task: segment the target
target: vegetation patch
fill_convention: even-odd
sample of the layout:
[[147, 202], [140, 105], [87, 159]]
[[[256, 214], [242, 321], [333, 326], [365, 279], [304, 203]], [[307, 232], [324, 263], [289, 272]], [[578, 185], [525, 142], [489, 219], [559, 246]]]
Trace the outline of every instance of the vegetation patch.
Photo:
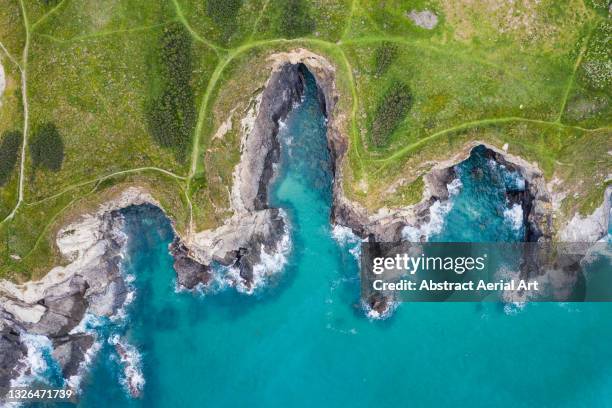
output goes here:
[[244, 0], [208, 0], [206, 6], [206, 13], [211, 19], [222, 31], [222, 37], [226, 40], [228, 40], [232, 33], [236, 30], [237, 24], [237, 17]]
[[409, 87], [405, 84], [401, 82], [393, 82], [384, 95], [374, 114], [371, 130], [371, 139], [376, 147], [383, 147], [387, 145], [392, 134], [404, 119], [412, 104], [412, 96]]
[[374, 60], [375, 58], [375, 76], [380, 77], [385, 74], [391, 65], [396, 59], [398, 55], [398, 48], [397, 44], [392, 43], [388, 42], [383, 42], [376, 50]]
[[[610, 170], [610, 112], [609, 0], [549, 0], [503, 3], [493, 0], [478, 2], [385, 1], [371, 0], [120, 0], [104, 1], [34, 0], [8, 2], [0, 11], [0, 37], [4, 47], [18, 63], [25, 56], [29, 124], [26, 179], [21, 193], [16, 165], [0, 156], [0, 164], [9, 175], [0, 191], [0, 221], [14, 210], [14, 217], [0, 225], [0, 275], [25, 278], [48, 270], [54, 262], [54, 231], [69, 218], [92, 208], [83, 203], [100, 203], [129, 184], [147, 185], [183, 233], [192, 222], [196, 231], [219, 226], [229, 215], [229, 187], [239, 155], [241, 120], [270, 73], [268, 55], [303, 48], [324, 56], [335, 68], [341, 131], [350, 141], [343, 179], [345, 194], [374, 213], [383, 206], [401, 207], [420, 201], [427, 163], [443, 160], [472, 140], [481, 140], [500, 147], [507, 143], [510, 153], [538, 163], [548, 181], [554, 176], [563, 182], [559, 188], [567, 194], [556, 222], [561, 224], [578, 211], [589, 213], [599, 205]], [[24, 126], [20, 70], [2, 55], [7, 82], [0, 109], [0, 135]], [[35, 153], [37, 124], [54, 123], [64, 158], [55, 162], [60, 171], [35, 172], [47, 154]], [[406, 13], [430, 9], [440, 20], [432, 31], [414, 26]], [[220, 124], [232, 115], [233, 128], [221, 139], [213, 137]], [[197, 150], [185, 160], [195, 141]], [[196, 111], [200, 125], [195, 133]]]
[[41, 167], [56, 172], [61, 169], [64, 158], [64, 142], [58, 130], [54, 124], [50, 123], [45, 123], [36, 128], [30, 140], [30, 151], [32, 160], [32, 164], [35, 169]]
[[18, 155], [21, 144], [22, 136], [21, 132], [17, 131], [5, 131], [0, 144], [0, 187], [4, 186], [8, 181], [17, 162]]
[[308, 5], [304, 0], [282, 0], [275, 2], [274, 7], [280, 11], [279, 20], [277, 26], [278, 35], [287, 38], [294, 38], [307, 35], [313, 32], [315, 28], [315, 21], [311, 15]]
[[162, 147], [174, 149], [179, 160], [183, 160], [186, 156], [194, 129], [196, 117], [196, 111], [194, 93], [190, 82], [192, 71], [192, 39], [188, 31], [181, 24], [177, 23], [166, 27], [162, 33], [159, 52], [160, 56], [160, 91], [158, 96], [153, 99], [147, 109], [147, 119], [149, 131], [157, 143]]

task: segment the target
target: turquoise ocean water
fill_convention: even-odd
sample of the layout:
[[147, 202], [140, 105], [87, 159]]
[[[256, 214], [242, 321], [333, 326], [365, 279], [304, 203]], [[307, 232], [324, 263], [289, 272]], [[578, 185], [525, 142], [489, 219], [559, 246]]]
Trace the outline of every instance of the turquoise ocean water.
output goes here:
[[[106, 323], [97, 328], [102, 337], [118, 333], [139, 351], [141, 371], [146, 381], [141, 398], [131, 399], [122, 383], [123, 374], [114, 346], [105, 341], [83, 382], [82, 407], [336, 407], [404, 407], [601, 407], [612, 406], [612, 304], [532, 304], [509, 313], [501, 304], [401, 304], [388, 320], [369, 320], [360, 305], [358, 269], [355, 257], [350, 252], [356, 242], [349, 240], [335, 241], [329, 222], [331, 199], [331, 175], [325, 135], [325, 121], [318, 104], [314, 79], [309, 75], [304, 101], [293, 110], [280, 132], [283, 147], [280, 174], [271, 190], [271, 203], [287, 210], [291, 223], [292, 249], [281, 277], [253, 296], [243, 295], [230, 288], [212, 293], [177, 292], [168, 245], [173, 238], [170, 225], [160, 212], [147, 206], [125, 210], [126, 232], [130, 236], [124, 271], [134, 276], [135, 300], [128, 306], [126, 323]], [[521, 181], [500, 167], [490, 166], [485, 157], [476, 155], [458, 169], [461, 182], [452, 207], [443, 212], [444, 225], [431, 233], [431, 240], [456, 241], [518, 240], [522, 228], [512, 224], [511, 208], [499, 192], [514, 182], [519, 189]], [[481, 175], [474, 167], [486, 169]]]

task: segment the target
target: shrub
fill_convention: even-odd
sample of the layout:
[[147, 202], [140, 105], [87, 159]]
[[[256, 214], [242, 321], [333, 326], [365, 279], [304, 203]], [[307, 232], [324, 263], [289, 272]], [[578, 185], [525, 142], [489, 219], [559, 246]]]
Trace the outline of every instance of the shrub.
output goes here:
[[371, 139], [375, 146], [380, 147], [385, 146], [389, 141], [391, 135], [402, 121], [412, 105], [412, 96], [409, 88], [406, 84], [399, 82], [395, 82], [389, 88], [384, 95], [375, 112], [371, 128]]
[[17, 131], [7, 131], [3, 133], [0, 145], [0, 187], [6, 184], [9, 180], [15, 166], [16, 165], [22, 138], [21, 132]]
[[243, 3], [243, 0], [207, 0], [206, 9], [207, 14], [216, 25], [222, 30], [224, 39], [226, 39], [233, 33], [236, 28], [237, 22], [237, 16]]
[[386, 73], [391, 64], [393, 63], [396, 58], [398, 54], [398, 50], [397, 45], [389, 42], [384, 42], [375, 50], [375, 76], [379, 77]]
[[280, 35], [289, 38], [294, 38], [304, 36], [314, 31], [315, 23], [309, 12], [307, 4], [304, 0], [283, 0], [275, 7], [278, 7], [280, 11], [280, 20], [277, 28]]
[[173, 24], [165, 29], [160, 42], [159, 53], [161, 64], [160, 70], [161, 84], [161, 91], [149, 104], [147, 111], [147, 119], [149, 131], [160, 146], [175, 149], [180, 159], [183, 159], [188, 148], [190, 139], [195, 128], [196, 113], [194, 93], [190, 83], [192, 68], [192, 49], [191, 36], [181, 24]]
[[64, 157], [64, 144], [61, 136], [55, 125], [51, 123], [46, 123], [37, 127], [34, 132], [29, 143], [33, 166], [34, 168], [41, 167], [54, 171], [60, 171]]

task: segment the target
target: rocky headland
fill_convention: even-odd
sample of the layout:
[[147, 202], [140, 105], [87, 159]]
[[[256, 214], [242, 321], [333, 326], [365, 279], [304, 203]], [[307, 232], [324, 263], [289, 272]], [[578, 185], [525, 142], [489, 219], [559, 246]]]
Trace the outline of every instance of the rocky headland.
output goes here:
[[[316, 79], [320, 99], [327, 117], [328, 146], [333, 162], [334, 179], [331, 223], [350, 228], [359, 238], [381, 241], [402, 240], [402, 230], [407, 226], [417, 226], [428, 221], [433, 203], [449, 200], [449, 185], [455, 177], [453, 167], [467, 158], [474, 146], [485, 145], [491, 158], [522, 175], [526, 182], [525, 191], [512, 194], [509, 199], [522, 206], [528, 241], [548, 241], [554, 237], [551, 199], [542, 173], [537, 166], [494, 146], [478, 141], [469, 143], [447, 160], [437, 163], [426, 176], [423, 198], [418, 204], [397, 209], [381, 209], [374, 214], [347, 198], [343, 190], [343, 171], [349, 141], [341, 130], [348, 117], [337, 108], [339, 96], [335, 81], [336, 68], [324, 58], [305, 49], [272, 54], [268, 59], [271, 74], [263, 90], [256, 98], [243, 130], [240, 149], [241, 158], [234, 171], [230, 202], [233, 215], [217, 228], [176, 237], [170, 249], [174, 259], [178, 285], [189, 290], [212, 282], [215, 264], [234, 271], [227, 276], [237, 288], [249, 293], [278, 270], [279, 259], [273, 256], [288, 249], [289, 224], [282, 210], [269, 207], [268, 188], [275, 175], [275, 165], [280, 158], [279, 124], [300, 99], [304, 88], [303, 68], [308, 69]], [[98, 316], [115, 316], [127, 300], [127, 286], [120, 267], [121, 255], [126, 239], [122, 232], [121, 209], [134, 205], [160, 205], [145, 189], [131, 187], [103, 205], [95, 213], [82, 216], [80, 220], [60, 229], [55, 244], [68, 265], [55, 267], [41, 280], [20, 285], [5, 281], [0, 283], [0, 388], [10, 385], [12, 380], [27, 372], [27, 349], [22, 337], [26, 333], [44, 335], [52, 341], [54, 358], [59, 362], [65, 378], [77, 375], [94, 340], [91, 335], [77, 329], [86, 313]], [[598, 226], [586, 238], [595, 239], [603, 222], [598, 218], [609, 217], [610, 189], [607, 189], [607, 203], [588, 220]], [[366, 307], [382, 316], [390, 310], [392, 300], [373, 298], [366, 300]], [[571, 220], [567, 228], [575, 224], [586, 225], [583, 219]], [[561, 232], [560, 237], [573, 238], [569, 233]]]

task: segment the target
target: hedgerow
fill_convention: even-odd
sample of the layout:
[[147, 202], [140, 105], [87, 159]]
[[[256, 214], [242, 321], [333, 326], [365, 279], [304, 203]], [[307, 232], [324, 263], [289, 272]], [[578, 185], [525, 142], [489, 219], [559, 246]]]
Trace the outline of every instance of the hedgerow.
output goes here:
[[0, 145], [0, 186], [5, 185], [9, 180], [17, 161], [20, 145], [21, 147], [22, 134], [18, 131], [5, 131], [2, 136], [2, 139]]
[[184, 158], [195, 126], [196, 112], [194, 94], [190, 81], [192, 70], [192, 43], [191, 36], [182, 25], [177, 23], [166, 28], [162, 35], [159, 48], [161, 91], [150, 103], [147, 110], [147, 119], [149, 130], [153, 137], [160, 146], [175, 149], [180, 159]]
[[64, 159], [64, 144], [61, 136], [56, 126], [52, 123], [46, 123], [36, 127], [29, 142], [32, 164], [34, 168], [42, 167], [55, 172], [60, 170]]
[[375, 112], [371, 128], [371, 139], [375, 146], [380, 147], [387, 145], [392, 134], [405, 117], [412, 104], [412, 96], [409, 87], [405, 84], [401, 82], [394, 82], [388, 89], [384, 95]]

